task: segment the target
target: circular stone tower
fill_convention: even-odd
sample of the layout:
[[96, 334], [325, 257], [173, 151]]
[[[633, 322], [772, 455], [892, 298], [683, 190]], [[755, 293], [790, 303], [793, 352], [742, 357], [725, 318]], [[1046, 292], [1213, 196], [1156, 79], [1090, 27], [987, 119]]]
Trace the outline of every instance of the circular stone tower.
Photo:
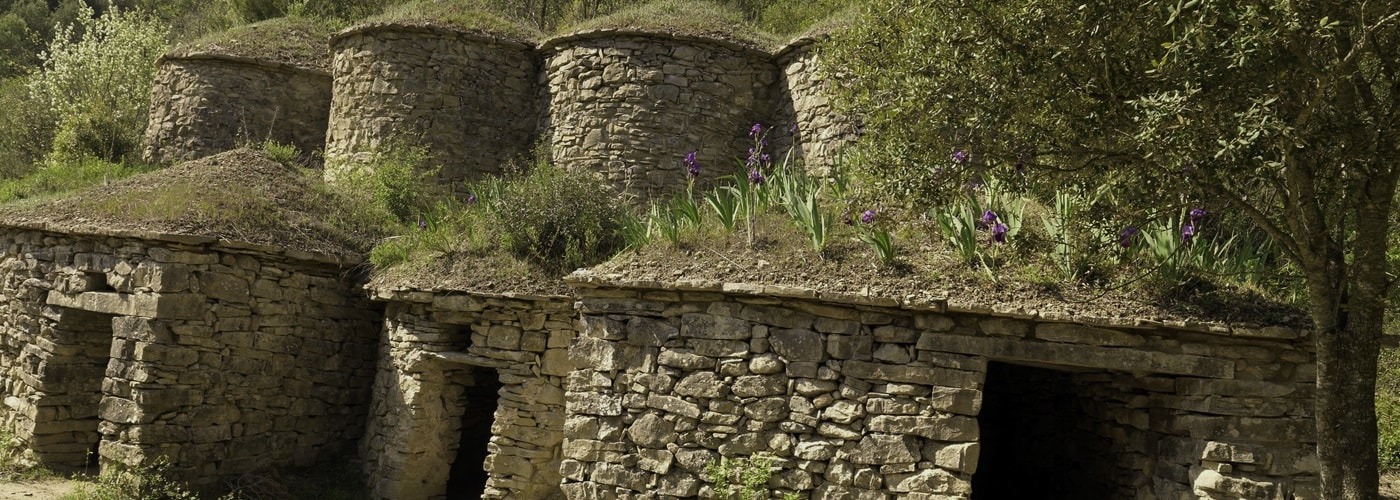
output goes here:
[[580, 31], [551, 40], [542, 45], [549, 96], [548, 132], [554, 162], [566, 168], [600, 173], [612, 187], [646, 199], [685, 188], [687, 178], [683, 157], [696, 150], [705, 178], [726, 175], [737, 170], [753, 141], [746, 135], [754, 123], [765, 123], [770, 114], [776, 71], [770, 55], [755, 44], [728, 39], [651, 30], [606, 28]]
[[397, 17], [391, 14], [337, 34], [330, 42], [333, 55], [334, 93], [326, 142], [327, 177], [333, 181], [337, 175], [368, 163], [377, 154], [400, 148], [425, 148], [438, 171], [440, 180], [449, 183], [500, 172], [506, 163], [529, 154], [540, 120], [538, 66], [527, 34], [471, 27], [473, 23], [423, 17]]
[[810, 174], [826, 175], [839, 159], [841, 149], [856, 139], [858, 129], [855, 119], [835, 111], [828, 98], [829, 84], [821, 67], [817, 46], [820, 38], [802, 37], [793, 41], [777, 52], [774, 58], [780, 71], [778, 89], [781, 94], [775, 117], [777, 123], [789, 125], [779, 143], [783, 149], [791, 146], [794, 158], [800, 158]]
[[269, 141], [294, 145], [309, 155], [323, 146], [331, 97], [331, 80], [325, 42], [331, 30], [310, 20], [283, 18], [236, 28], [200, 40], [166, 54], [159, 61], [145, 137], [144, 158], [150, 162], [169, 163], [199, 158], [248, 144]]

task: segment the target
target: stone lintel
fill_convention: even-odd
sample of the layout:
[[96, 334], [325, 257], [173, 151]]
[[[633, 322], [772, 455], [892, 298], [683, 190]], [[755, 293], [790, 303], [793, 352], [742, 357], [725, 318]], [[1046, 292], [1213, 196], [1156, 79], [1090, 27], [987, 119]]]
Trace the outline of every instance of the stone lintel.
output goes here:
[[1026, 361], [1076, 367], [1197, 376], [1207, 378], [1234, 378], [1234, 362], [1206, 357], [1146, 351], [1130, 348], [1119, 348], [1026, 341], [1019, 339], [993, 338], [951, 335], [928, 332], [922, 335], [917, 345], [919, 349], [985, 356], [993, 360]]
[[84, 292], [74, 295], [63, 294], [56, 291], [50, 291], [47, 298], [47, 304], [56, 306], [114, 315], [169, 319], [203, 319], [207, 304], [204, 296], [193, 294], [166, 294], [150, 293], [128, 294], [112, 292]]

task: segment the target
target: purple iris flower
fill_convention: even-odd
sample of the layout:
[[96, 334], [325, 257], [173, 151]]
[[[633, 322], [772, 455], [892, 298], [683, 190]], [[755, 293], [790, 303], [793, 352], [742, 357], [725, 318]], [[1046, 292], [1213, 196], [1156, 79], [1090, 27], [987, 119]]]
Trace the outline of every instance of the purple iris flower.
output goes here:
[[468, 193], [466, 200], [467, 205], [474, 205], [477, 201], [477, 196], [473, 193]]
[[701, 167], [697, 159], [697, 151], [692, 151], [686, 155], [684, 161], [687, 167], [687, 172], [690, 178], [699, 178], [701, 171]]
[[992, 229], [992, 237], [993, 241], [999, 244], [1004, 244], [1006, 241], [1007, 233], [1009, 229], [1004, 223], [996, 223]]
[[1181, 234], [1182, 240], [1187, 243], [1191, 242], [1196, 232], [1196, 228], [1194, 224], [1188, 224], [1182, 227]]
[[755, 169], [751, 169], [749, 172], [748, 178], [751, 184], [757, 185], [761, 185], [765, 182], [765, 178], [759, 170]]
[[953, 161], [958, 164], [966, 164], [969, 162], [971, 157], [969, 153], [963, 150], [956, 150], [951, 156]]
[[1123, 248], [1129, 248], [1131, 245], [1134, 238], [1140, 231], [1139, 229], [1133, 226], [1127, 226], [1120, 232], [1119, 245]]
[[1207, 211], [1202, 208], [1195, 208], [1189, 211], [1189, 218], [1193, 226], [1194, 225], [1199, 222], [1207, 215]]
[[985, 210], [977, 224], [979, 229], [985, 229], [990, 226], [998, 220], [998, 216], [993, 210]]
[[869, 224], [873, 223], [875, 219], [876, 212], [873, 210], [865, 210], [862, 214], [860, 219], [862, 223]]
[[757, 138], [763, 131], [763, 127], [760, 123], [756, 123], [751, 127], [750, 134], [750, 138]]

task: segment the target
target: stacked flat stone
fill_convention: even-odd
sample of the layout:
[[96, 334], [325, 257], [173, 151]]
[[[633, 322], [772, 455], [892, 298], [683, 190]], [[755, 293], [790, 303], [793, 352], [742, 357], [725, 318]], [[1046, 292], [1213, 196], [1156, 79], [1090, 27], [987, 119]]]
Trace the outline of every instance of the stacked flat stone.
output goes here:
[[791, 148], [793, 157], [802, 161], [807, 171], [816, 175], [827, 175], [840, 160], [842, 150], [858, 137], [858, 125], [854, 118], [837, 112], [832, 106], [829, 98], [831, 86], [823, 72], [817, 50], [818, 38], [799, 38], [778, 51], [774, 58], [780, 71], [779, 90], [786, 98], [779, 100], [774, 117], [776, 151], [781, 153]]
[[736, 172], [752, 144], [747, 132], [754, 123], [768, 123], [775, 96], [776, 69], [769, 53], [726, 41], [661, 33], [606, 29], [576, 33], [551, 40], [542, 46], [550, 98], [548, 132], [554, 162], [570, 169], [597, 173], [618, 190], [648, 198], [685, 189], [687, 172], [683, 160], [688, 152], [697, 151], [707, 179]]
[[538, 67], [530, 45], [510, 39], [427, 25], [377, 23], [356, 27], [332, 37], [334, 92], [325, 147], [328, 179], [334, 180], [341, 172], [363, 166], [379, 154], [394, 149], [427, 148], [435, 165], [440, 165], [439, 179], [446, 184], [502, 172], [508, 162], [528, 155], [540, 122], [540, 92], [537, 87]]
[[456, 464], [465, 467], [485, 468], [488, 474], [483, 498], [557, 498], [560, 494], [559, 464], [565, 414], [563, 383], [573, 368], [567, 353], [576, 334], [572, 298], [440, 292], [377, 290], [376, 299], [388, 301], [384, 339], [370, 420], [361, 445], [366, 474], [374, 499], [444, 499], [451, 465], [458, 453], [463, 413], [482, 410], [470, 406], [464, 395], [467, 388], [481, 382], [475, 377], [498, 375], [502, 385], [495, 414], [485, 416], [492, 420], [489, 453], [484, 464]]
[[705, 468], [721, 457], [773, 456], [770, 491], [813, 498], [969, 498], [981, 451], [979, 422], [989, 361], [1060, 367], [1091, 420], [1079, 431], [1104, 441], [1097, 451], [1110, 457], [1104, 470], [1086, 471], [1087, 482], [1116, 498], [1317, 498], [1317, 463], [1312, 405], [1315, 364], [1309, 340], [1290, 328], [1084, 319], [1032, 312], [950, 308], [945, 301], [907, 305], [892, 299], [821, 294], [812, 290], [744, 285], [634, 283], [585, 275], [580, 281], [582, 331], [571, 353], [580, 369], [568, 377], [562, 488], [569, 498], [685, 498], [710, 494]]
[[142, 465], [164, 456], [175, 477], [204, 485], [225, 477], [305, 464], [342, 455], [363, 430], [373, 373], [379, 313], [344, 278], [345, 269], [331, 256], [294, 255], [275, 249], [216, 242], [213, 238], [123, 232], [70, 234], [37, 228], [0, 230], [0, 291], [7, 303], [0, 315], [0, 382], [4, 402], [0, 416], [21, 439], [33, 459], [60, 468], [85, 466], [92, 450], [107, 464]]
[[159, 59], [144, 143], [144, 158], [149, 162], [170, 163], [194, 159], [266, 141], [292, 145], [309, 154], [324, 147], [331, 96], [331, 77], [325, 66], [307, 66], [211, 52], [176, 51]]

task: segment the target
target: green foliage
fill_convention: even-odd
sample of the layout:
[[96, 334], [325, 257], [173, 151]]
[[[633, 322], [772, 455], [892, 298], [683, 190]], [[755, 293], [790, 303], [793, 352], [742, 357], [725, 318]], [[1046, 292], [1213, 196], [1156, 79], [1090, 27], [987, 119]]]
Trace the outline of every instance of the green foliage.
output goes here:
[[104, 467], [100, 475], [92, 483], [81, 483], [70, 493], [63, 496], [61, 500], [199, 500], [199, 496], [182, 483], [169, 478], [170, 463], [163, 458], [149, 465], [126, 467], [110, 464]]
[[733, 186], [721, 186], [704, 195], [706, 203], [716, 214], [717, 219], [726, 230], [733, 231], [736, 226], [745, 198], [741, 192]]
[[39, 162], [50, 151], [56, 118], [45, 102], [31, 96], [27, 77], [17, 77], [0, 81], [0, 109], [6, 110], [0, 116], [0, 178], [11, 179], [25, 175], [34, 170]]
[[497, 192], [499, 197], [486, 202], [503, 247], [552, 274], [561, 274], [604, 261], [623, 247], [621, 233], [624, 210], [616, 205], [613, 192], [600, 188], [598, 181], [590, 176], [570, 172], [540, 161], [527, 172], [495, 181], [498, 187], [476, 190], [483, 192]]
[[74, 160], [56, 160], [47, 162], [24, 176], [0, 181], [0, 203], [37, 197], [44, 195], [69, 191], [89, 186], [111, 182], [143, 172], [153, 170], [152, 166], [134, 162], [122, 163], [114, 163], [91, 157], [87, 157]]
[[826, 244], [827, 238], [831, 232], [834, 216], [829, 211], [821, 209], [820, 202], [824, 186], [822, 181], [794, 169], [784, 168], [772, 175], [769, 181], [773, 187], [774, 196], [779, 204], [786, 209], [797, 225], [807, 236], [815, 252], [820, 255]]
[[271, 140], [263, 141], [261, 149], [273, 160], [285, 166], [291, 167], [297, 165], [301, 157], [301, 153], [295, 145], [279, 143]]
[[412, 224], [419, 220], [421, 214], [434, 205], [443, 194], [441, 187], [436, 184], [436, 167], [430, 167], [428, 152], [422, 148], [391, 147], [374, 155], [373, 160], [364, 165], [358, 165], [343, 176], [339, 183], [349, 192], [368, 194], [370, 203], [405, 224]]
[[[80, 10], [79, 22], [61, 29], [45, 53], [43, 69], [28, 82], [33, 95], [47, 105], [55, 118], [57, 129], [53, 151], [58, 157], [73, 158], [91, 155], [115, 161], [132, 152], [139, 143], [149, 109], [149, 99], [154, 77], [154, 60], [166, 50], [166, 28], [164, 24], [145, 15], [113, 9], [97, 18], [91, 10], [84, 5]], [[81, 30], [82, 36], [76, 36], [74, 30]]]
[[[772, 473], [774, 457], [761, 453], [750, 457], [740, 458], [721, 457], [708, 463], [704, 472], [706, 481], [712, 483], [716, 498], [732, 500], [766, 500], [774, 496], [767, 485]], [[784, 499], [797, 498], [797, 493], [791, 492], [778, 497]]]
[[342, 22], [355, 21], [372, 15], [397, 2], [393, 0], [227, 0], [233, 13], [244, 22], [255, 22], [287, 16], [293, 16], [337, 20]]
[[891, 235], [887, 229], [871, 224], [860, 224], [857, 238], [871, 247], [872, 251], [876, 256], [881, 265], [888, 266], [894, 264], [895, 253]]

